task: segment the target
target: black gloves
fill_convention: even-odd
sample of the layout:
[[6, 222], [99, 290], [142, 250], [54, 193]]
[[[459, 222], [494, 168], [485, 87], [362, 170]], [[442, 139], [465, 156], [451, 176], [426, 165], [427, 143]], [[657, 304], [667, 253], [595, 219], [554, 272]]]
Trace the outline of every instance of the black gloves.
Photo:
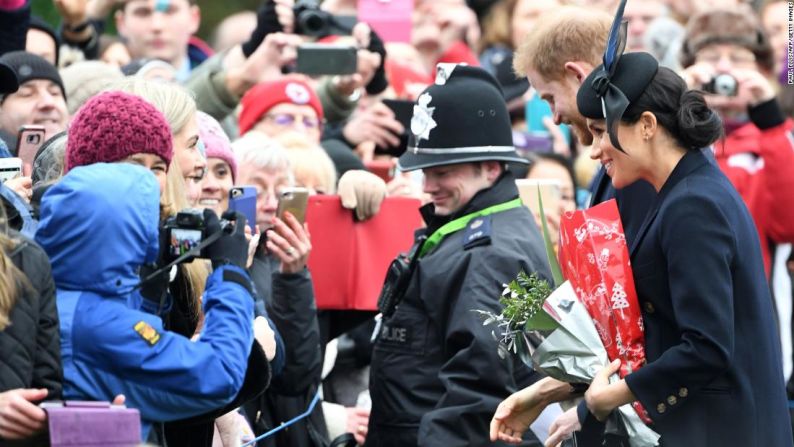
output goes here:
[[207, 236], [222, 232], [222, 236], [212, 244], [205, 248], [206, 257], [211, 260], [213, 268], [216, 269], [223, 265], [232, 264], [245, 270], [248, 258], [248, 242], [245, 235], [246, 218], [243, 214], [230, 211], [225, 212], [221, 218], [234, 222], [234, 229], [230, 232], [226, 229], [221, 227], [221, 223], [216, 214], [211, 209], [204, 209], [204, 220]]
[[248, 41], [242, 44], [242, 51], [247, 59], [259, 46], [267, 35], [276, 32], [282, 32], [283, 28], [278, 19], [275, 8], [275, 2], [271, 0], [267, 0], [257, 11], [257, 26], [250, 36]]
[[376, 95], [384, 91], [388, 86], [388, 81], [386, 77], [385, 71], [386, 51], [384, 43], [374, 30], [370, 30], [370, 40], [367, 50], [371, 52], [378, 53], [381, 57], [381, 62], [373, 77], [365, 88], [368, 94], [372, 95]]

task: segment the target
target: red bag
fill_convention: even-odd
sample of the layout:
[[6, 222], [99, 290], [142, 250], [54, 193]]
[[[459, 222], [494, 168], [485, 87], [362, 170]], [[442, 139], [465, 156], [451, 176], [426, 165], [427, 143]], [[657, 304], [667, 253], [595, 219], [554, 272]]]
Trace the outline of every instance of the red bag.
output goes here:
[[[560, 229], [559, 261], [563, 276], [570, 281], [577, 295], [584, 304], [593, 321], [610, 360], [621, 359], [620, 378], [645, 365], [644, 338], [644, 328], [630, 263], [630, 256], [616, 203], [614, 199], [588, 209], [567, 213], [561, 217]], [[647, 424], [651, 420], [638, 401], [632, 404], [639, 415]]]

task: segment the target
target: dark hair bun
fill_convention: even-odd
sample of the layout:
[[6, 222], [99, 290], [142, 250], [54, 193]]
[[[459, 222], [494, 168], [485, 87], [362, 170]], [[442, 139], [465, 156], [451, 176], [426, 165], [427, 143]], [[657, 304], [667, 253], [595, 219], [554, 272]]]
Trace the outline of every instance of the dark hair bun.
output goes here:
[[677, 118], [679, 131], [677, 136], [687, 149], [699, 149], [708, 146], [720, 138], [723, 134], [723, 124], [720, 118], [716, 112], [708, 107], [703, 96], [700, 92], [693, 90], [687, 90], [681, 95]]

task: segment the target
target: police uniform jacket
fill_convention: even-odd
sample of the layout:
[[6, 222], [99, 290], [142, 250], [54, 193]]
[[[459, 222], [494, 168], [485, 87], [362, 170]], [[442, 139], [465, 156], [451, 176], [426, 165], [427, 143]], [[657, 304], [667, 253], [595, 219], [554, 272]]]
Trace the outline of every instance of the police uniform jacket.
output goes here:
[[686, 153], [669, 177], [631, 247], [632, 267], [645, 325], [647, 365], [626, 377], [627, 385], [649, 413], [663, 446], [759, 446], [792, 446], [792, 434], [786, 401], [778, 340], [758, 237], [751, 217], [741, 198], [724, 174], [699, 151]]
[[[499, 297], [505, 284], [516, 277], [518, 271], [537, 272], [548, 279], [550, 275], [541, 236], [529, 211], [523, 206], [471, 220], [466, 228], [450, 235], [418, 261], [402, 302], [391, 317], [384, 322], [373, 352], [370, 383], [372, 409], [366, 446], [489, 446], [489, 422], [499, 403], [528, 382], [531, 371], [515, 358], [500, 358], [491, 327], [483, 327], [483, 320], [476, 309], [500, 313]], [[478, 192], [462, 210], [447, 218], [431, 215], [432, 205], [422, 208], [429, 234], [448, 221], [518, 197], [514, 177], [508, 171], [490, 188]]]

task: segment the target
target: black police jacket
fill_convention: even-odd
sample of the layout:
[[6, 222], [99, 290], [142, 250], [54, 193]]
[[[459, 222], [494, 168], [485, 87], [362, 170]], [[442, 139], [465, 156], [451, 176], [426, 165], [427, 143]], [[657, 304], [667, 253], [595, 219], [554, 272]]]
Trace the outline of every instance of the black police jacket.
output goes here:
[[[371, 368], [370, 389], [373, 404], [366, 446], [489, 446], [489, 423], [499, 403], [511, 394], [529, 383], [533, 373], [515, 357], [500, 358], [492, 327], [483, 327], [483, 319], [475, 310], [500, 311], [499, 297], [506, 283], [515, 278], [519, 270], [538, 272], [544, 277], [551, 278], [540, 233], [528, 209], [520, 207], [471, 220], [466, 228], [448, 236], [436, 247], [419, 260], [401, 303], [392, 316], [384, 321], [374, 349]], [[512, 173], [507, 172], [490, 188], [478, 192], [464, 208], [454, 215], [444, 218], [432, 215], [432, 206], [422, 209], [429, 233], [451, 220], [517, 198], [518, 193]], [[528, 433], [528, 445], [541, 445]]]

